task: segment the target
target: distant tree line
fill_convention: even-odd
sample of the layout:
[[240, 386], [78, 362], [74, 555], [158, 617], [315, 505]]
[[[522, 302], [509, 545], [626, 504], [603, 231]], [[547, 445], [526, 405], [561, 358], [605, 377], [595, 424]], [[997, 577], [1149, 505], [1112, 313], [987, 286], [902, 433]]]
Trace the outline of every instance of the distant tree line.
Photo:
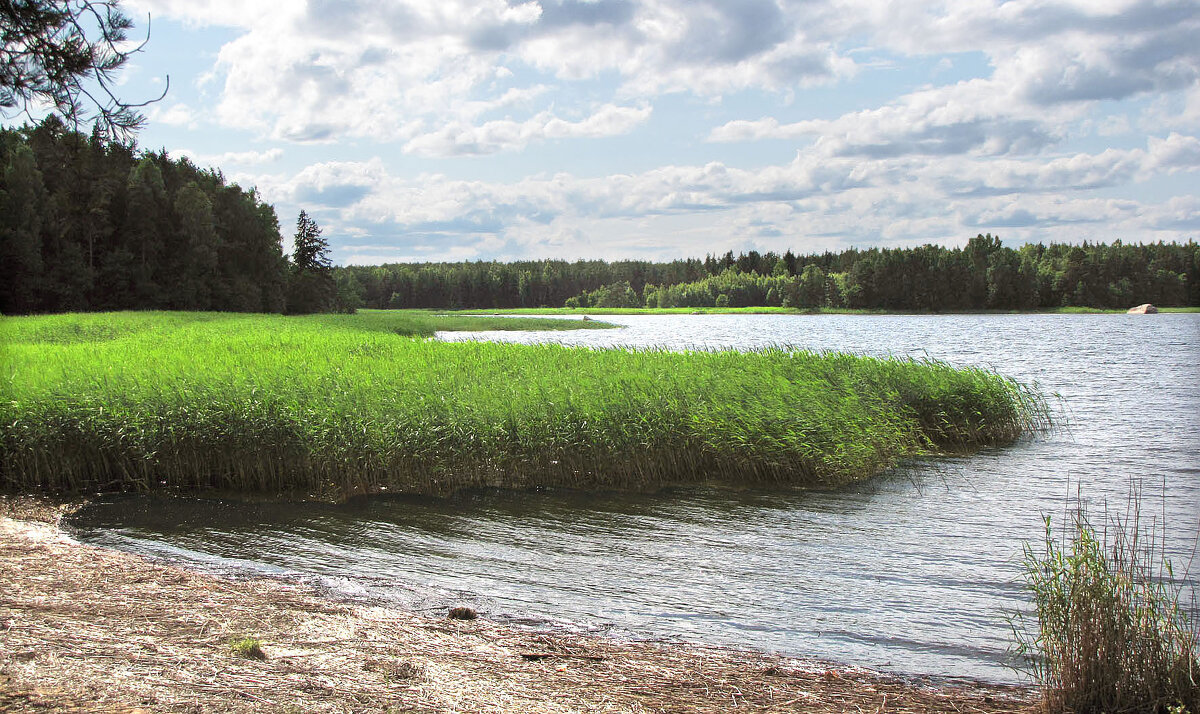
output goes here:
[[597, 260], [431, 263], [333, 268], [319, 226], [302, 211], [297, 222], [293, 255], [284, 255], [276, 212], [253, 191], [228, 183], [220, 172], [107, 138], [102, 130], [84, 136], [52, 115], [35, 127], [0, 128], [0, 313], [138, 309], [221, 310], [268, 312], [307, 312], [377, 308], [424, 308], [789, 306], [799, 308], [835, 307], [925, 311], [988, 309], [1031, 309], [1067, 306], [1119, 308], [1146, 302], [1169, 306], [1200, 306], [1200, 247], [1197, 243], [1029, 245], [1009, 249], [992, 235], [979, 235], [960, 248], [855, 249], [806, 255], [749, 252], [667, 262]]
[[327, 257], [328, 247], [315, 223], [303, 213], [297, 227], [297, 257], [289, 261], [282, 251], [280, 229], [274, 209], [253, 191], [228, 183], [218, 170], [201, 170], [186, 159], [170, 159], [165, 152], [137, 152], [132, 145], [108, 140], [99, 129], [89, 136], [70, 130], [54, 115], [34, 127], [0, 128], [0, 312], [15, 313], [137, 309], [207, 310], [270, 312], [310, 312], [337, 307], [332, 271]]
[[980, 234], [959, 249], [928, 245], [915, 248], [852, 250], [805, 255], [750, 252], [660, 263], [641, 261], [557, 261], [416, 263], [334, 268], [338, 286], [355, 304], [381, 308], [638, 307], [780, 306], [802, 308], [824, 307], [924, 311], [991, 309], [1033, 309], [1072, 306], [1120, 308], [1148, 302], [1166, 306], [1200, 306], [1200, 246], [1196, 242], [1139, 244], [1028, 244], [1015, 249], [1002, 246], [1000, 238]]

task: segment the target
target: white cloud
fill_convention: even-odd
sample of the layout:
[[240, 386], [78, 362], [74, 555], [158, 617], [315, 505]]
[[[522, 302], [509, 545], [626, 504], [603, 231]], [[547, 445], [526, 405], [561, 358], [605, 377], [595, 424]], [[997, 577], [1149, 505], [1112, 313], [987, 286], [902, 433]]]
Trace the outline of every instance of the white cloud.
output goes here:
[[766, 117], [756, 120], [733, 120], [712, 130], [706, 140], [713, 142], [730, 142], [753, 141], [767, 139], [793, 139], [812, 136], [818, 134], [812, 122], [800, 122], [781, 125], [778, 120], [772, 117]]
[[[221, 48], [215, 69], [224, 82], [216, 117], [227, 126], [256, 129], [276, 138], [302, 142], [321, 142], [353, 135], [400, 142], [473, 121], [498, 108], [531, 101], [547, 93], [551, 85], [611, 75], [622, 85], [607, 103], [630, 105], [630, 99], [681, 90], [709, 96], [747, 88], [789, 90], [853, 73], [854, 62], [838, 54], [830, 38], [809, 37], [806, 28], [828, 11], [769, 0], [548, 0], [517, 2], [502, 0], [430, 0], [286, 3], [267, 12], [239, 13], [240, 4], [220, 0], [186, 3], [175, 0], [142, 0], [150, 11], [189, 22], [228, 25], [242, 33]], [[528, 105], [532, 120], [547, 109]], [[573, 101], [565, 113], [577, 113], [581, 107]]]
[[1200, 169], [1200, 139], [1193, 136], [1184, 136], [1173, 132], [1165, 139], [1150, 137], [1148, 146], [1149, 160], [1148, 173], [1160, 172], [1170, 174], [1180, 171], [1192, 171]]
[[[445, 157], [510, 154], [446, 166], [456, 176], [402, 174], [391, 161], [320, 161], [299, 172], [256, 176], [267, 197], [288, 208], [312, 206], [338, 235], [353, 236], [340, 256], [426, 256], [689, 254], [731, 246], [792, 247], [951, 241], [990, 228], [1013, 238], [1060, 239], [1194, 236], [1196, 208], [1182, 183], [1200, 168], [1200, 8], [1194, 0], [832, 0], [820, 3], [776, 0], [324, 0], [249, 7], [227, 0], [136, 0], [160, 15], [235, 28], [212, 69], [219, 102], [203, 120], [285, 142], [357, 146], [353, 155], [398, 156], [409, 173], [426, 169]], [[617, 147], [635, 146], [637, 170], [621, 171], [616, 153], [570, 176], [510, 156], [532, 145], [581, 139], [636, 135]], [[804, 102], [826, 96], [803, 88], [845, 81], [850, 112], [816, 113]], [[767, 144], [744, 154], [725, 144], [769, 139], [792, 142], [793, 161], [764, 158], [779, 147]], [[653, 136], [683, 111], [694, 111], [686, 136], [672, 136], [660, 155]], [[280, 158], [276, 150], [210, 157], [246, 169]], [[701, 146], [688, 146], [697, 116], [721, 116]], [[1116, 197], [1133, 183], [1158, 198], [1134, 201]], [[158, 109], [164, 121], [188, 121], [186, 105]], [[533, 176], [508, 180], [469, 180], [501, 175], [516, 166]], [[332, 150], [311, 145], [304, 155], [334, 157]], [[895, 76], [898, 90], [879, 89]]]
[[179, 149], [171, 152], [174, 156], [187, 158], [198, 166], [205, 166], [222, 167], [230, 165], [249, 166], [257, 166], [276, 162], [282, 158], [283, 150], [279, 148], [273, 148], [268, 150], [258, 151], [254, 150], [237, 152], [227, 152], [216, 154], [206, 154], [187, 149]]
[[[828, 154], [869, 156], [1037, 153], [1055, 145], [1099, 102], [1153, 94], [1169, 105], [1157, 108], [1155, 128], [1189, 128], [1200, 114], [1200, 42], [1200, 5], [1188, 0], [1168, 0], [1158, 3], [1124, 2], [1066, 2], [1062, 0], [962, 0], [947, 4], [841, 0], [846, 26], [827, 28], [831, 32], [868, 34], [873, 46], [908, 55], [983, 51], [993, 68], [991, 75], [913, 91], [880, 107], [845, 114], [837, 119], [783, 123], [773, 117], [731, 121], [710, 131], [709, 142], [737, 142], [770, 139], [800, 139], [816, 141]], [[1099, 129], [1110, 135], [1128, 128], [1118, 122], [1107, 122]]]
[[488, 154], [522, 149], [531, 142], [552, 139], [613, 136], [627, 133], [646, 120], [652, 111], [649, 107], [622, 107], [609, 104], [599, 108], [591, 115], [578, 121], [564, 120], [549, 112], [542, 112], [522, 122], [507, 119], [490, 121], [477, 126], [456, 122], [442, 126], [438, 130], [417, 136], [407, 142], [403, 148], [403, 152], [424, 156], [439, 157]]
[[833, 155], [879, 158], [911, 154], [939, 156], [968, 153], [994, 155], [1036, 152], [1056, 142], [1075, 113], [1061, 110], [1057, 113], [1025, 103], [996, 81], [975, 79], [942, 87], [925, 89], [905, 95], [883, 107], [850, 113], [831, 120], [807, 120], [784, 125], [769, 117], [752, 122], [734, 121], [712, 130], [708, 138], [715, 142], [741, 141], [771, 138], [785, 139], [812, 137], [823, 152]]
[[919, 157], [832, 157], [815, 151], [800, 154], [790, 163], [747, 171], [714, 161], [700, 166], [666, 166], [643, 172], [590, 178], [563, 174], [530, 177], [509, 183], [461, 180], [434, 174], [405, 179], [390, 174], [381, 161], [321, 163], [262, 184], [268, 198], [296, 204], [325, 206], [344, 235], [356, 231], [341, 256], [369, 263], [366, 245], [381, 246], [386, 255], [446, 259], [471, 246], [481, 256], [679, 257], [742, 244], [777, 250], [935, 242], [953, 244], [981, 231], [1001, 232], [1006, 238], [1060, 241], [1115, 239], [1137, 235], [1170, 238], [1184, 237], [1197, 212], [1195, 203], [1158, 204], [1095, 196], [1092, 192], [1147, 180], [1167, 173], [1200, 170], [1200, 138], [1175, 134], [1149, 140], [1147, 147], [1060, 156], [1049, 160], [961, 155], [930, 163]]
[[196, 128], [198, 124], [195, 110], [182, 103], [174, 103], [167, 105], [155, 105], [149, 110], [147, 118], [152, 121], [172, 126], [179, 126], [191, 128]]

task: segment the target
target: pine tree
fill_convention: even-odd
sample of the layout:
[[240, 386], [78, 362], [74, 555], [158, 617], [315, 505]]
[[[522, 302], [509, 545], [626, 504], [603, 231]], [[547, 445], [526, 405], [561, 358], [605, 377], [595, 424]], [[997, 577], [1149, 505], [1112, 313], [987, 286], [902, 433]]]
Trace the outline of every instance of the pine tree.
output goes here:
[[17, 148], [2, 175], [3, 181], [0, 185], [0, 311], [7, 313], [24, 313], [38, 309], [43, 268], [42, 253], [42, 210], [46, 201], [46, 191], [33, 152], [26, 146], [22, 145]]
[[164, 248], [163, 237], [171, 232], [163, 229], [168, 208], [165, 185], [160, 168], [150, 156], [145, 156], [130, 169], [127, 184], [127, 207], [124, 236], [128, 249], [138, 260], [133, 272], [132, 281], [138, 309], [164, 308], [168, 306], [163, 286], [158, 279], [163, 271], [162, 263]]
[[288, 311], [292, 313], [308, 313], [324, 311], [331, 308], [336, 292], [336, 286], [333, 279], [331, 262], [328, 257], [329, 245], [321, 236], [321, 229], [302, 209], [297, 221], [289, 289]]
[[213, 295], [218, 276], [217, 270], [220, 248], [214, 222], [211, 202], [195, 181], [191, 181], [177, 192], [175, 203], [175, 213], [180, 224], [179, 237], [182, 241], [180, 279], [176, 294], [177, 307], [184, 309], [208, 310], [213, 308]]

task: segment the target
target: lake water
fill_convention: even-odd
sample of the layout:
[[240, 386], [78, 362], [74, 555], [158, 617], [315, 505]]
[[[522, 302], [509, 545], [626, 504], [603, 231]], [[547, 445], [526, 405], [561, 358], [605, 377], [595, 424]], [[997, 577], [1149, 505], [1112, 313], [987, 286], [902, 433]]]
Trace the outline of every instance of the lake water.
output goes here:
[[[1020, 681], [1005, 665], [1011, 636], [1006, 616], [1026, 606], [1020, 578], [1021, 543], [1041, 538], [1043, 513], [1060, 522], [1067, 500], [1079, 493], [1094, 509], [1124, 512], [1131, 485], [1145, 492], [1142, 519], [1162, 533], [1175, 564], [1189, 563], [1200, 528], [1200, 316], [1195, 313], [1148, 316], [1096, 315], [844, 316], [710, 315], [604, 317], [625, 329], [545, 333], [446, 333], [444, 339], [545, 340], [577, 345], [745, 349], [769, 344], [873, 354], [915, 355], [992, 368], [1053, 393], [1065, 428], [965, 458], [941, 459], [907, 465], [858, 486], [834, 491], [677, 489], [655, 495], [490, 492], [465, 494], [453, 499], [375, 499], [342, 506], [247, 504], [143, 498], [114, 498], [88, 507], [70, 523], [80, 540], [181, 560], [201, 567], [314, 578], [343, 592], [435, 611], [452, 604], [471, 604], [487, 616], [535, 625], [607, 631], [622, 636], [676, 638], [824, 658], [888, 671]], [[1195, 587], [1198, 559], [1188, 579]]]

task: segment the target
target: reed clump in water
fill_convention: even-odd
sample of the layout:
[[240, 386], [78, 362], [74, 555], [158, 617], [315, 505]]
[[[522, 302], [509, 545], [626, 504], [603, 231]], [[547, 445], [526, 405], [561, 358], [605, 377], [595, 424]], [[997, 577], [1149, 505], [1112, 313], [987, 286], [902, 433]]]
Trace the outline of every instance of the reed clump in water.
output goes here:
[[670, 483], [706, 480], [745, 483], [839, 484], [870, 476], [906, 456], [1004, 443], [1048, 422], [1041, 397], [1024, 386], [987, 370], [954, 368], [932, 360], [887, 359], [775, 349], [723, 352], [569, 348], [553, 345], [449, 344], [428, 339], [431, 318], [385, 314], [297, 317], [164, 313], [11, 317], [0, 326], [6, 364], [0, 383], [0, 483], [10, 488], [57, 491], [204, 489], [283, 493], [335, 498], [380, 491], [440, 494], [475, 486], [511, 487], [650, 488]]
[[1181, 601], [1182, 585], [1162, 550], [1162, 541], [1140, 523], [1136, 495], [1125, 519], [1108, 519], [1101, 531], [1093, 525], [1083, 505], [1070, 512], [1061, 541], [1057, 539], [1046, 516], [1044, 547], [1038, 552], [1027, 545], [1024, 552], [1025, 579], [1035, 607], [1036, 621], [1033, 625], [1019, 617], [1014, 623], [1018, 651], [1042, 689], [1044, 709], [1049, 712], [1116, 712], [1178, 714], [1200, 711], [1200, 627], [1194, 601], [1190, 609]]

